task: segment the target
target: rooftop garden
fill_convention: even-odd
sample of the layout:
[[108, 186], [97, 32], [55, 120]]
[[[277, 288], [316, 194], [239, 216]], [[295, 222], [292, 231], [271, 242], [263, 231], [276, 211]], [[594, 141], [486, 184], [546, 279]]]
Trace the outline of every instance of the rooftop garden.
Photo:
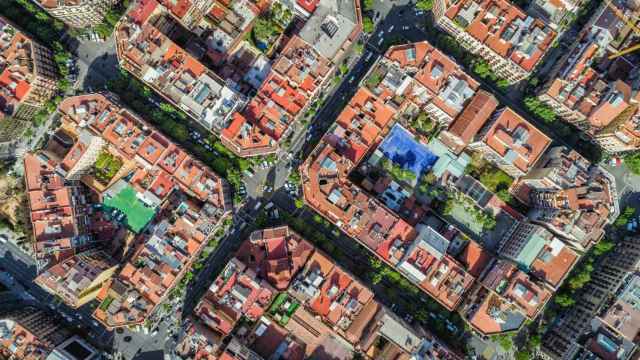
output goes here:
[[411, 170], [405, 169], [386, 158], [381, 159], [379, 164], [381, 168], [385, 170], [396, 182], [401, 183], [410, 183], [416, 180], [416, 176]]
[[509, 190], [514, 180], [506, 173], [485, 160], [482, 157], [479, 153], [473, 153], [472, 160], [466, 170], [470, 176], [474, 177], [479, 181], [490, 191], [494, 193], [502, 200], [510, 204], [515, 201], [509, 191]]
[[291, 298], [286, 292], [282, 292], [276, 297], [269, 309], [268, 312], [281, 326], [285, 326], [300, 305], [296, 300]]
[[99, 309], [103, 311], [106, 311], [111, 303], [114, 301], [114, 298], [110, 296], [107, 296], [103, 302], [99, 305]]
[[258, 16], [251, 31], [247, 34], [248, 38], [252, 45], [264, 53], [268, 53], [269, 51], [276, 42], [276, 40], [287, 27], [293, 18], [293, 15], [289, 9], [278, 2], [274, 2], [269, 10]]
[[447, 194], [449, 195], [443, 205], [442, 213], [453, 218], [458, 222], [464, 225], [479, 236], [484, 232], [494, 229], [496, 225], [496, 219], [489, 213], [479, 208], [472, 199], [459, 192], [452, 192]]
[[124, 163], [121, 158], [112, 154], [106, 150], [103, 150], [98, 156], [96, 161], [94, 165], [94, 176], [101, 184], [106, 185], [110, 182], [120, 169]]

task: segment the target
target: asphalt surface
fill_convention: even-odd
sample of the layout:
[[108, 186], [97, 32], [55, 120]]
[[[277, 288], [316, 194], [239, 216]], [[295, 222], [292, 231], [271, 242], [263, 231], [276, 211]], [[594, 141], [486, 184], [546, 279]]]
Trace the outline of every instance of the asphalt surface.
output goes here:
[[[416, 11], [411, 1], [374, 0], [371, 16], [376, 20], [376, 30], [365, 38], [365, 49], [361, 56], [354, 56], [350, 69], [338, 86], [330, 89], [322, 106], [306, 127], [298, 122], [293, 125], [290, 148], [278, 152], [275, 163], [266, 169], [254, 168], [255, 174], [244, 178], [248, 194], [244, 202], [235, 215], [233, 226], [186, 289], [182, 311], [185, 316], [190, 314], [202, 295], [239, 246], [256, 227], [255, 218], [271, 200], [279, 207], [291, 212], [296, 211], [293, 198], [282, 189], [290, 174], [315, 146], [359, 87], [360, 82], [392, 42], [410, 42], [428, 40], [428, 34], [424, 31], [425, 13]], [[120, 332], [109, 332], [91, 320], [91, 311], [88, 307], [75, 311], [55, 301], [53, 297], [35, 285], [32, 281], [36, 274], [36, 268], [32, 258], [13, 244], [0, 244], [0, 265], [14, 277], [19, 285], [16, 289], [21, 292], [26, 291], [36, 302], [45, 307], [53, 306], [54, 310], [64, 315], [71, 325], [86, 330], [94, 342], [101, 347], [111, 347], [125, 359], [158, 359], [161, 353], [172, 353], [176, 343], [170, 334], [181, 331], [175, 325], [176, 318], [168, 316], [158, 323], [157, 333], [145, 334], [124, 329]], [[78, 60], [79, 76], [75, 85], [78, 93], [104, 89], [108, 80], [115, 77], [120, 70], [117, 63], [113, 37], [101, 43], [87, 42], [75, 43], [75, 54]], [[360, 268], [370, 265], [363, 262], [363, 249], [352, 240], [341, 234], [326, 234], [336, 245], [345, 250], [351, 262], [346, 267]], [[615, 177], [621, 194], [640, 190], [640, 177], [631, 175], [624, 166], [609, 169]], [[417, 300], [412, 296], [402, 296], [402, 302], [386, 296], [380, 287], [371, 285], [382, 302], [391, 307], [402, 317], [411, 316], [411, 310], [406, 304]], [[492, 89], [500, 101], [521, 113], [525, 113], [513, 96], [504, 96], [489, 84], [481, 81], [485, 87]], [[297, 212], [312, 226], [312, 212]], [[640, 206], [640, 196], [628, 196], [629, 201]], [[52, 118], [37, 136], [42, 137], [52, 121]], [[560, 57], [560, 50], [554, 50], [552, 56]], [[558, 142], [563, 143], [562, 137], [555, 137]], [[271, 190], [265, 193], [265, 185]]]

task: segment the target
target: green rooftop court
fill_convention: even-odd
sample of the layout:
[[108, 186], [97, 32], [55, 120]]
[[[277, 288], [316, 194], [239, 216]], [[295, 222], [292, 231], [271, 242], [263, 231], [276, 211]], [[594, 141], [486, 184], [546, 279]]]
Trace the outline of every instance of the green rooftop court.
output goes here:
[[106, 192], [103, 201], [105, 207], [118, 210], [124, 214], [123, 223], [134, 232], [139, 233], [152, 220], [155, 215], [155, 207], [151, 207], [147, 205], [136, 196], [136, 191], [130, 185], [123, 181], [120, 181]]

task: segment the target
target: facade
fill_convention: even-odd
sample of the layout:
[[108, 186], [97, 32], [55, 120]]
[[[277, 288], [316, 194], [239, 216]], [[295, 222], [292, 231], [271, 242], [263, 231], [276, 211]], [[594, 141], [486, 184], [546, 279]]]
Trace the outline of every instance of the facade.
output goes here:
[[58, 262], [71, 256], [89, 245], [91, 240], [86, 230], [89, 211], [83, 199], [84, 197], [83, 190], [80, 184], [76, 182], [67, 183], [63, 177], [55, 172], [54, 164], [42, 154], [26, 154], [24, 160], [26, 189], [28, 193], [30, 216], [33, 231], [34, 243], [34, 252], [37, 258], [46, 261]]
[[561, 119], [576, 126], [591, 138], [607, 152], [612, 154], [636, 150], [640, 144], [640, 132], [638, 128], [640, 113], [638, 106], [640, 95], [632, 89], [637, 89], [637, 78], [625, 76], [637, 72], [637, 66], [621, 57], [608, 60], [608, 56], [633, 44], [633, 33], [618, 16], [619, 13], [631, 13], [631, 9], [621, 2], [615, 2], [608, 6], [600, 7], [584, 29], [568, 53], [560, 59], [549, 76], [549, 80], [538, 93], [538, 98], [553, 109]]
[[62, 343], [71, 336], [70, 332], [61, 325], [59, 321], [43, 311], [30, 306], [23, 306], [19, 308], [12, 308], [4, 307], [0, 312], [0, 355], [9, 359], [32, 360], [44, 360], [53, 350], [57, 346]]
[[102, 251], [96, 250], [87, 250], [51, 267], [40, 274], [34, 281], [46, 291], [59, 297], [69, 306], [76, 309], [94, 299], [101, 288], [113, 275], [117, 267], [117, 263], [108, 255]]
[[84, 28], [98, 25], [103, 22], [104, 17], [111, 7], [117, 4], [120, 0], [65, 0], [61, 1], [55, 0], [38, 0], [34, 1], [55, 18], [60, 20], [71, 27], [78, 28]]
[[472, 53], [484, 59], [498, 76], [514, 83], [524, 79], [529, 76], [538, 64], [556, 37], [556, 33], [552, 30], [541, 20], [528, 15], [507, 0], [485, 0], [481, 1], [467, 0], [455, 1], [439, 0], [434, 2], [433, 14], [438, 26], [451, 35], [465, 48]]
[[535, 277], [544, 282], [552, 289], [557, 289], [573, 267], [577, 262], [579, 256], [576, 252], [546, 229], [542, 226], [526, 221], [519, 223], [513, 232], [503, 239], [501, 246], [499, 250], [499, 255], [512, 261], [522, 269], [526, 269]]
[[[610, 299], [618, 297], [617, 293], [620, 289], [624, 289], [623, 281], [631, 274], [636, 271], [640, 258], [640, 240], [636, 237], [627, 237], [617, 243], [615, 249], [606, 254], [598, 270], [593, 272], [591, 281], [585, 285], [579, 294], [575, 305], [556, 323], [550, 327], [542, 342], [542, 349], [544, 353], [554, 359], [571, 359], [583, 352], [585, 343], [580, 342], [585, 334], [593, 332], [592, 321], [597, 316], [608, 309], [613, 303]], [[608, 337], [615, 339], [623, 338], [608, 329]]]
[[42, 105], [53, 96], [57, 88], [58, 74], [52, 51], [31, 39], [12, 25], [4, 18], [0, 18], [0, 52], [2, 56], [0, 60], [0, 116], [13, 116], [29, 120]]
[[619, 214], [617, 195], [615, 184], [610, 174], [598, 166], [593, 165], [574, 150], [570, 150], [564, 147], [555, 147], [548, 151], [534, 169], [517, 181], [514, 192], [524, 203], [532, 206], [528, 216], [534, 222], [544, 226], [579, 251], [584, 251], [600, 240], [604, 235], [604, 226], [612, 222]]

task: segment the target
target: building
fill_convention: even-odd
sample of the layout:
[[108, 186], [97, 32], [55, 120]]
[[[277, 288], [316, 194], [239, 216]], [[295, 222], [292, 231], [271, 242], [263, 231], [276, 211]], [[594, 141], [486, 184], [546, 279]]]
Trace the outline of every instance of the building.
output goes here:
[[162, 7], [154, 0], [142, 0], [133, 9], [123, 16], [115, 31], [117, 56], [121, 66], [161, 95], [166, 100], [183, 111], [191, 118], [210, 131], [219, 130], [227, 126], [231, 119], [232, 114], [244, 104], [244, 97], [227, 85], [221, 78], [169, 38], [163, 31], [167, 26], [166, 14], [162, 11]]
[[82, 250], [92, 240], [88, 235], [86, 227], [89, 221], [89, 212], [87, 204], [83, 201], [84, 193], [79, 183], [67, 183], [64, 178], [55, 172], [54, 164], [42, 154], [26, 154], [24, 158], [25, 180], [29, 203], [34, 242], [34, 252], [37, 258], [46, 261], [58, 262], [75, 254], [76, 250]]
[[80, 180], [82, 176], [89, 175], [92, 171], [94, 166], [106, 143], [101, 137], [93, 135], [87, 131], [80, 131], [76, 142], [73, 147], [60, 164], [56, 167], [56, 171], [67, 179], [72, 180]]
[[315, 249], [307, 240], [303, 239], [297, 234], [287, 227], [279, 227], [255, 231], [251, 234], [248, 241], [244, 242], [237, 254], [238, 259], [271, 284], [277, 290], [281, 291], [287, 289], [298, 272], [304, 265]]
[[[410, 107], [418, 107], [432, 119], [444, 125], [449, 125], [467, 105], [479, 89], [479, 83], [465, 73], [463, 69], [453, 60], [425, 41], [392, 47], [379, 62], [377, 71], [384, 69], [385, 74], [382, 80], [380, 89], [373, 89], [374, 93], [382, 98], [389, 96], [405, 96], [410, 97], [412, 103]], [[384, 87], [388, 90], [379, 93]]]
[[473, 97], [464, 109], [455, 119], [450, 125], [448, 129], [444, 130], [440, 135], [440, 140], [455, 153], [461, 153], [470, 143], [474, 141], [474, 137], [478, 134], [483, 126], [489, 119], [499, 105], [498, 100], [491, 94], [483, 90], [479, 90]]
[[534, 320], [544, 307], [547, 301], [551, 298], [552, 292], [543, 285], [538, 283], [522, 271], [513, 263], [505, 260], [494, 260], [475, 291], [465, 302], [460, 311], [471, 326], [483, 335], [488, 336], [508, 332], [514, 332], [519, 330], [527, 320]]
[[196, 307], [194, 316], [204, 325], [211, 329], [221, 339], [229, 335], [241, 317], [245, 317], [251, 321], [256, 321], [262, 316], [272, 300], [276, 291], [265, 281], [258, 279], [257, 274], [249, 269], [237, 259], [232, 259], [226, 266], [219, 277], [214, 281]]
[[522, 80], [529, 76], [538, 64], [556, 37], [556, 33], [552, 30], [541, 20], [530, 16], [507, 0], [463, 0], [455, 2], [446, 0], [434, 1], [433, 12], [437, 25], [456, 39], [459, 44], [472, 53], [484, 59], [498, 76], [512, 83]]
[[110, 279], [115, 272], [117, 267], [117, 262], [102, 251], [94, 250], [88, 250], [72, 257], [49, 268], [41, 274], [33, 281], [45, 290], [58, 297], [69, 306], [76, 309], [94, 299], [104, 283]]
[[330, 60], [334, 64], [340, 64], [343, 60], [347, 52], [357, 40], [362, 30], [362, 19], [360, 3], [356, 1], [318, 0], [314, 1], [298, 0], [295, 7], [302, 14], [306, 21], [304, 25], [298, 34], [305, 42], [309, 44], [323, 57]]
[[68, 339], [64, 342], [56, 347], [53, 351], [47, 358], [47, 360], [96, 360], [100, 358], [98, 350], [93, 347], [77, 335]]
[[[640, 297], [640, 278], [636, 272], [624, 280], [624, 284], [622, 285], [615, 301], [603, 315], [595, 318], [592, 323], [592, 327], [605, 327], [618, 337], [624, 338], [626, 343], [635, 343], [638, 338], [640, 330]], [[626, 350], [624, 354], [629, 355], [633, 352]], [[631, 345], [632, 349], [636, 345]]]
[[528, 215], [531, 220], [544, 226], [578, 250], [583, 252], [604, 237], [604, 226], [612, 222], [619, 213], [616, 188], [611, 175], [598, 166], [593, 165], [574, 150], [570, 150], [564, 147], [555, 147], [547, 151], [538, 164], [514, 186], [514, 193], [526, 204], [530, 205], [531, 209]]
[[36, 3], [56, 19], [60, 20], [70, 27], [79, 28], [83, 28], [95, 26], [101, 24], [105, 16], [110, 9], [120, 1], [118, 0], [65, 0], [61, 1], [55, 0], [37, 0]]
[[0, 117], [12, 116], [27, 120], [30, 120], [40, 107], [53, 96], [57, 89], [58, 74], [52, 51], [42, 45], [37, 43], [11, 24], [8, 20], [0, 17]]
[[[405, 358], [426, 359], [431, 357], [456, 360], [454, 353], [436, 339], [419, 335], [374, 299], [371, 291], [319, 250], [286, 227], [257, 230], [243, 244], [197, 305], [189, 335], [179, 349], [185, 356], [219, 356], [219, 358], [266, 359], [273, 357], [290, 360], [313, 358], [351, 359], [356, 352], [370, 359], [384, 359]], [[241, 317], [252, 321], [238, 321]]]
[[[51, 159], [46, 164], [34, 163], [35, 175], [27, 177], [28, 188], [37, 191], [42, 187], [57, 189], [64, 184], [77, 183], [94, 192], [92, 199], [98, 199], [100, 203], [91, 205], [88, 198], [76, 202], [92, 208], [91, 228], [99, 234], [104, 227], [115, 226], [130, 238], [125, 244], [132, 254], [113, 277], [113, 268], [106, 263], [76, 255], [72, 260], [48, 271], [39, 281], [53, 290], [52, 280], [58, 281], [55, 292], [67, 294], [70, 302], [77, 303], [94, 296], [102, 303], [95, 309], [94, 317], [109, 329], [152, 323], [151, 317], [158, 306], [181, 279], [207, 243], [209, 238], [233, 209], [227, 183], [210, 169], [166, 138], [152, 126], [122, 106], [112, 93], [82, 95], [65, 99], [59, 107], [68, 150], [62, 154], [59, 164]], [[65, 181], [62, 176], [54, 172], [54, 166], [65, 175], [77, 167], [83, 170], [77, 173], [81, 181]], [[66, 266], [72, 269], [79, 266], [77, 274], [71, 278], [58, 279], [55, 274]], [[32, 162], [40, 160], [31, 155], [27, 160]], [[85, 266], [88, 262], [96, 267], [92, 270]], [[70, 193], [59, 190], [61, 196]]]
[[510, 260], [523, 269], [527, 269], [532, 275], [543, 281], [553, 289], [557, 289], [576, 263], [579, 257], [576, 252], [543, 227], [539, 225], [528, 222], [520, 222], [513, 232], [508, 235], [503, 239], [498, 254]]
[[[625, 288], [624, 280], [636, 271], [640, 258], [640, 240], [636, 237], [627, 237], [617, 243], [615, 248], [610, 252], [606, 254], [598, 269], [591, 274], [592, 278], [579, 293], [575, 304], [550, 328], [543, 338], [542, 349], [546, 354], [554, 359], [573, 359], [585, 346], [583, 334], [592, 333], [592, 320], [601, 313], [606, 313], [608, 306], [612, 304], [611, 299], [618, 298], [617, 292]], [[613, 339], [614, 351], [618, 349], [617, 344], [621, 344], [624, 337], [611, 330], [607, 330], [605, 334], [607, 339], [601, 338], [604, 343], [609, 343], [609, 339]]]
[[62, 343], [72, 335], [59, 321], [43, 311], [30, 306], [12, 307], [3, 307], [3, 308], [0, 312], [0, 356], [13, 360], [44, 360], [53, 350], [57, 346]]
[[640, 113], [638, 106], [640, 95], [631, 89], [637, 88], [637, 65], [623, 57], [609, 59], [609, 56], [633, 44], [633, 29], [621, 18], [633, 12], [625, 3], [615, 1], [602, 6], [598, 9], [567, 54], [562, 57], [549, 75], [549, 80], [538, 93], [538, 98], [553, 109], [561, 119], [576, 126], [595, 141], [608, 153], [617, 153], [636, 150], [640, 144], [640, 132], [638, 128]]
[[323, 56], [313, 47], [304, 41], [301, 37], [293, 36], [288, 42], [272, 65], [270, 70], [259, 86], [255, 95], [241, 114], [235, 114], [229, 126], [222, 130], [220, 137], [223, 143], [235, 153], [241, 156], [249, 156], [262, 155], [276, 151], [278, 142], [290, 133], [290, 125], [302, 116], [330, 77], [333, 68], [329, 60]]
[[551, 143], [551, 139], [542, 132], [509, 108], [505, 107], [494, 112], [475, 136], [473, 142], [468, 145], [469, 149], [481, 153], [485, 159], [489, 160], [512, 177], [517, 178], [528, 173], [540, 158]]
[[[207, 56], [216, 64], [221, 65], [233, 55], [239, 47], [245, 45], [243, 42], [245, 37], [251, 30], [256, 19], [261, 13], [260, 8], [254, 3], [248, 0], [233, 2], [230, 4], [223, 1], [214, 1], [211, 8], [206, 14], [204, 21], [201, 21], [197, 32], [210, 33], [206, 37], [205, 42], [207, 45]], [[256, 73], [244, 75], [252, 77], [262, 71], [257, 71]], [[253, 65], [256, 67], [251, 67], [255, 71], [262, 67]], [[258, 81], [258, 86], [254, 86], [256, 89], [262, 81]]]

